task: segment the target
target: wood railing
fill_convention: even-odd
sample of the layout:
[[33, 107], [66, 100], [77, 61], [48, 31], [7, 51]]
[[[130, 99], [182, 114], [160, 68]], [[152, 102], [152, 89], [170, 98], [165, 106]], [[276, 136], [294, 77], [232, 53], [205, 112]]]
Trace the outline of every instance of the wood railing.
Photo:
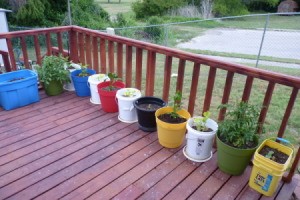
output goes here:
[[[237, 75], [245, 77], [245, 81], [238, 84], [243, 85], [241, 97], [241, 101], [249, 101], [253, 87], [254, 80], [260, 80], [266, 83], [266, 90], [263, 94], [263, 106], [260, 113], [259, 122], [264, 125], [274, 91], [275, 86], [282, 85], [290, 88], [291, 93], [284, 112], [278, 132], [278, 137], [283, 137], [296, 100], [300, 86], [300, 78], [295, 77], [282, 74], [213, 59], [195, 54], [144, 42], [107, 34], [92, 30], [75, 26], [68, 26], [66, 27], [52, 28], [46, 29], [14, 32], [4, 34], [0, 34], [0, 39], [4, 38], [7, 42], [9, 59], [10, 57], [11, 70], [16, 70], [12, 41], [13, 38], [20, 40], [21, 48], [26, 68], [29, 68], [28, 50], [25, 40], [29, 37], [33, 37], [35, 57], [38, 64], [42, 63], [42, 56], [39, 37], [45, 37], [46, 51], [46, 55], [61, 53], [68, 56], [71, 61], [85, 64], [100, 73], [114, 72], [125, 79], [126, 87], [135, 87], [143, 91], [145, 95], [152, 96], [159, 91], [161, 96], [165, 101], [169, 101], [169, 95], [173, 84], [176, 91], [188, 90], [189, 96], [187, 103], [188, 110], [192, 116], [196, 110], [198, 115], [211, 109], [213, 93], [218, 71], [225, 73], [224, 77], [223, 92], [219, 103], [225, 104], [229, 102], [234, 78]], [[201, 98], [198, 93], [200, 83], [199, 79], [200, 75], [200, 71], [207, 74], [207, 79], [202, 109], [194, 109]], [[297, 167], [300, 155], [299, 147], [288, 175], [283, 179], [289, 183]], [[69, 49], [64, 49], [62, 34], [68, 34], [68, 39]], [[219, 122], [223, 120], [227, 109], [220, 109], [218, 117]], [[171, 77], [173, 68], [177, 68], [177, 78], [172, 85]], [[156, 74], [161, 73], [162, 84], [157, 84], [158, 79]], [[189, 79], [189, 84], [184, 82]], [[54, 36], [56, 38], [54, 43], [53, 41]], [[159, 60], [162, 56], [164, 60]], [[191, 71], [189, 75], [187, 71]]]
[[11, 66], [10, 65], [8, 52], [0, 50], [0, 55], [2, 58], [3, 64], [5, 68], [6, 71], [10, 71], [11, 70]]

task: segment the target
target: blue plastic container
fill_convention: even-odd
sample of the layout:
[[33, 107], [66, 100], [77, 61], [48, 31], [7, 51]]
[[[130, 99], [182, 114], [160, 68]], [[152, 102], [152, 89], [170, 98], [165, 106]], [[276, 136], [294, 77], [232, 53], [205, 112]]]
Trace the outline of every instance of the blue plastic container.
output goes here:
[[0, 104], [5, 110], [9, 110], [17, 108], [28, 105], [32, 103], [40, 101], [39, 93], [38, 92], [37, 77], [36, 73], [31, 70], [24, 69], [26, 70], [22, 70], [0, 74]]
[[[72, 72], [71, 71], [71, 76], [75, 89], [76, 95], [80, 97], [91, 96], [90, 87], [89, 89], [88, 80], [88, 76], [86, 77], [81, 77], [77, 76], [83, 71], [81, 70], [76, 70]], [[87, 69], [87, 72], [91, 75], [95, 74], [96, 72], [96, 71], [91, 69]]]

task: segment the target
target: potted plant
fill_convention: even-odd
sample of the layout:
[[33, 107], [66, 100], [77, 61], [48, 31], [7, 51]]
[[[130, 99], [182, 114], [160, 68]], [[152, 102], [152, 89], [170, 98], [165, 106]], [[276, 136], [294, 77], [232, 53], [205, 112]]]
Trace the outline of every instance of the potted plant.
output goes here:
[[258, 136], [257, 132], [260, 125], [258, 122], [259, 112], [260, 109], [259, 106], [253, 105], [243, 101], [234, 105], [222, 105], [218, 108], [228, 108], [225, 120], [219, 123], [217, 134], [218, 161], [218, 167], [224, 172], [233, 175], [238, 175], [242, 174], [249, 163], [258, 145], [259, 134]]
[[105, 81], [101, 83], [99, 83], [97, 87], [100, 99], [102, 105], [102, 109], [106, 112], [112, 112], [110, 113], [117, 112], [118, 112], [118, 106], [116, 100], [116, 96], [117, 90], [118, 90], [125, 87], [125, 85], [123, 82], [119, 81], [119, 77], [114, 73], [108, 73], [108, 75], [109, 81]]
[[141, 97], [141, 91], [135, 88], [123, 88], [119, 90], [118, 90], [116, 94], [116, 96], [118, 103], [119, 116], [118, 117], [120, 121], [127, 123], [132, 123], [137, 121], [137, 117], [136, 110], [133, 103], [135, 100]]
[[66, 82], [70, 82], [69, 74], [67, 70], [65, 68], [65, 64], [67, 63], [67, 59], [62, 57], [63, 56], [45, 56], [42, 63], [42, 67], [39, 66], [35, 69], [37, 70], [39, 79], [43, 84], [45, 88], [46, 94], [50, 96], [57, 95], [61, 94], [63, 91], [63, 84]]
[[99, 83], [103, 82], [104, 81], [109, 79], [107, 75], [105, 74], [95, 74], [88, 77], [88, 82], [90, 89], [91, 95], [90, 102], [94, 104], [100, 104], [100, 99], [97, 87]]
[[65, 69], [69, 71], [69, 74], [70, 82], [64, 84], [63, 88], [68, 91], [75, 91], [74, 85], [71, 75], [72, 72], [78, 69], [81, 69], [81, 66], [78, 64], [74, 63], [70, 62], [72, 63], [68, 63], [65, 65]]
[[269, 138], [264, 141], [255, 152], [253, 162], [253, 166], [251, 174], [249, 181], [249, 186], [262, 194], [268, 196], [272, 196], [277, 189], [279, 183], [284, 173], [288, 167], [292, 159], [293, 149], [293, 145], [288, 141], [284, 139], [280, 138], [272, 139], [274, 138]]
[[209, 118], [210, 116], [210, 112], [208, 111], [203, 113], [203, 117], [199, 116], [191, 118], [187, 121], [186, 127], [188, 132], [186, 136], [187, 142], [187, 144], [183, 151], [187, 158], [194, 161], [199, 162], [203, 162], [209, 160], [212, 156], [212, 151], [213, 141], [215, 137], [215, 134], [218, 128], [218, 124], [213, 120]]
[[139, 127], [142, 130], [148, 132], [153, 132], [157, 130], [156, 123], [155, 113], [157, 109], [161, 108], [166, 106], [166, 101], [165, 103], [162, 99], [155, 97], [146, 96], [144, 97], [138, 98], [134, 103], [134, 105], [136, 109]]
[[81, 97], [90, 96], [91, 96], [90, 87], [89, 89], [88, 82], [88, 77], [96, 73], [96, 71], [91, 69], [89, 69], [88, 70], [87, 65], [80, 65], [82, 69], [78, 69], [70, 73], [74, 84], [76, 95]]
[[169, 148], [176, 148], [180, 146], [182, 144], [186, 130], [186, 125], [187, 121], [190, 117], [190, 116], [189, 112], [183, 109], [181, 109], [181, 103], [182, 95], [180, 92], [176, 92], [176, 93], [173, 98], [173, 106], [164, 107], [159, 109], [155, 112], [157, 127], [158, 136], [159, 142], [162, 146]]

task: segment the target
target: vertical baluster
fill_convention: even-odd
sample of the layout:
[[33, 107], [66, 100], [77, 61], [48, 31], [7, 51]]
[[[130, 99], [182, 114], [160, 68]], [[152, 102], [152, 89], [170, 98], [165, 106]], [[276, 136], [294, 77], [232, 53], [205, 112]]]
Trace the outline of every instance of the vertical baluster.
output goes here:
[[168, 102], [170, 86], [171, 77], [172, 65], [172, 57], [170, 56], [166, 56], [165, 60], [164, 73], [163, 93], [163, 100], [166, 102]]
[[86, 49], [85, 47], [86, 59], [86, 64], [90, 67], [88, 68], [94, 69], [94, 67], [92, 63], [91, 54], [91, 39], [90, 35], [86, 35], [85, 38], [85, 45]]
[[250, 96], [253, 83], [253, 77], [249, 76], [248, 76], [246, 80], [246, 81], [243, 94], [242, 99], [243, 102], [248, 102]]
[[31, 68], [29, 66], [29, 60], [27, 51], [27, 47], [26, 43], [25, 36], [21, 36], [20, 40], [21, 44], [22, 53], [23, 53], [24, 64], [26, 69], [27, 69]]
[[2, 52], [2, 55], [3, 63], [5, 67], [6, 72], [12, 71], [11, 70], [11, 66], [9, 60], [9, 54], [6, 52]]
[[207, 111], [209, 111], [211, 102], [213, 89], [214, 87], [216, 72], [216, 68], [214, 67], [210, 67], [207, 83], [207, 85], [205, 97], [203, 108], [202, 114], [203, 113]]
[[77, 42], [78, 42], [77, 38], [77, 34], [72, 28], [69, 32], [70, 50], [70, 60], [76, 63], [80, 62], [79, 61], [78, 50], [78, 46]]
[[93, 69], [96, 70], [96, 73], [99, 73], [99, 65], [98, 50], [98, 41], [97, 37], [93, 37], [92, 39], [92, 43], [93, 49], [92, 47], [93, 53]]
[[147, 58], [147, 67], [146, 78], [147, 76], [146, 88], [145, 95], [148, 96], [153, 96], [154, 92], [154, 85], [155, 77], [156, 59], [156, 53], [151, 51], [148, 51]]
[[37, 64], [41, 65], [42, 64], [41, 55], [40, 45], [39, 42], [38, 35], [34, 35], [34, 43], [36, 56]]
[[6, 68], [7, 73], [8, 72], [12, 71], [16, 71], [17, 70], [16, 67], [16, 62], [15, 58], [12, 44], [11, 39], [6, 38], [8, 39], [6, 39], [8, 50], [9, 56], [11, 63], [11, 69]]
[[297, 88], [293, 88], [292, 93], [290, 97], [290, 99], [288, 103], [288, 105], [285, 112], [278, 134], [278, 137], [282, 137], [284, 134], [284, 132], [286, 128], [288, 120], [290, 116], [295, 102], [297, 97], [298, 91], [298, 89]]
[[46, 40], [47, 52], [47, 56], [53, 55], [52, 54], [52, 48], [51, 39], [51, 35], [49, 31], [47, 34], [46, 32]]
[[142, 78], [142, 69], [143, 53], [143, 49], [139, 48], [137, 48], [136, 51], [136, 88], [140, 90], [141, 90]]
[[106, 52], [105, 43], [105, 39], [101, 38], [100, 39], [100, 57], [101, 69], [101, 73], [106, 73]]
[[85, 56], [84, 52], [85, 50], [84, 41], [84, 37], [83, 33], [79, 33], [78, 36], [78, 40], [79, 56], [79, 62], [83, 64], [86, 64], [85, 60]]
[[[259, 120], [258, 119], [259, 123], [259, 124], [263, 125], [265, 121], [266, 115], [268, 111], [269, 106], [272, 98], [273, 90], [274, 92], [275, 83], [273, 82], [269, 82], [267, 90], [264, 98], [263, 105], [263, 106], [260, 113]], [[262, 131], [262, 127], [260, 126], [258, 130], [258, 133], [261, 133]]]
[[176, 87], [176, 91], [178, 91], [182, 92], [184, 79], [185, 66], [186, 60], [180, 59], [179, 62], [178, 71], [177, 82]]
[[123, 45], [122, 43], [118, 43], [117, 46], [117, 71], [118, 77], [122, 77], [123, 75]]
[[194, 110], [196, 98], [197, 91], [199, 78], [200, 72], [200, 64], [198, 63], [194, 63], [193, 71], [192, 75], [192, 79], [190, 93], [188, 108], [188, 110], [192, 117]]
[[109, 71], [111, 72], [115, 72], [114, 65], [114, 42], [112, 41], [108, 41], [108, 55]]
[[[229, 100], [230, 95], [233, 81], [234, 73], [229, 71], [228, 70], [227, 75], [225, 85], [223, 93], [222, 102], [220, 103], [224, 104], [227, 104]], [[218, 119], [220, 121], [224, 120], [225, 115], [226, 111], [226, 108], [222, 108], [221, 110], [220, 108]]]
[[131, 87], [132, 75], [132, 46], [128, 46], [127, 44], [126, 49], [126, 87]]
[[63, 50], [63, 45], [61, 32], [57, 32], [57, 40], [59, 53], [63, 55], [64, 51]]

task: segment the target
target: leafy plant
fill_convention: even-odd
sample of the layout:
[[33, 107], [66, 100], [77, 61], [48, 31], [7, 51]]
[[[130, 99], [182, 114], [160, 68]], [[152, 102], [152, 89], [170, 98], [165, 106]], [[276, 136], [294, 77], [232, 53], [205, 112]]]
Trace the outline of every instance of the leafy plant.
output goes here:
[[203, 113], [203, 117], [195, 117], [194, 120], [193, 120], [196, 127], [198, 131], [200, 131], [204, 132], [208, 130], [208, 127], [206, 126], [206, 122], [208, 118], [209, 118], [211, 113], [208, 111]]
[[90, 76], [90, 72], [89, 74], [87, 70], [87, 65], [82, 65], [81, 68], [81, 72], [77, 75], [80, 77], [85, 77]]
[[182, 93], [179, 91], [177, 91], [173, 97], [173, 103], [172, 107], [173, 109], [171, 113], [170, 114], [172, 118], [176, 118], [180, 117], [178, 113], [177, 113], [180, 109], [181, 111], [181, 105]]
[[113, 91], [115, 88], [113, 85], [116, 81], [120, 79], [117, 74], [113, 73], [108, 73], [108, 76], [110, 80], [110, 85], [109, 83], [108, 89], [109, 91]]
[[123, 94], [124, 97], [132, 97], [136, 95], [136, 90], [132, 89], [133, 88], [130, 88], [126, 89], [126, 90]]
[[44, 82], [47, 86], [51, 81], [58, 81], [62, 83], [66, 82], [70, 82], [69, 73], [65, 68], [66, 63], [68, 62], [67, 59], [68, 58], [65, 58], [60, 55], [61, 56], [45, 56], [44, 60], [43, 58], [42, 66], [39, 66], [35, 69], [37, 70], [40, 81]]
[[218, 107], [221, 108], [228, 108], [225, 120], [219, 124], [218, 133], [219, 138], [224, 142], [229, 145], [238, 148], [246, 149], [247, 148], [251, 148], [257, 145], [258, 139], [257, 129], [261, 126], [258, 122], [260, 107], [255, 105], [251, 105], [246, 102], [241, 102], [234, 105], [225, 105], [223, 104]]

